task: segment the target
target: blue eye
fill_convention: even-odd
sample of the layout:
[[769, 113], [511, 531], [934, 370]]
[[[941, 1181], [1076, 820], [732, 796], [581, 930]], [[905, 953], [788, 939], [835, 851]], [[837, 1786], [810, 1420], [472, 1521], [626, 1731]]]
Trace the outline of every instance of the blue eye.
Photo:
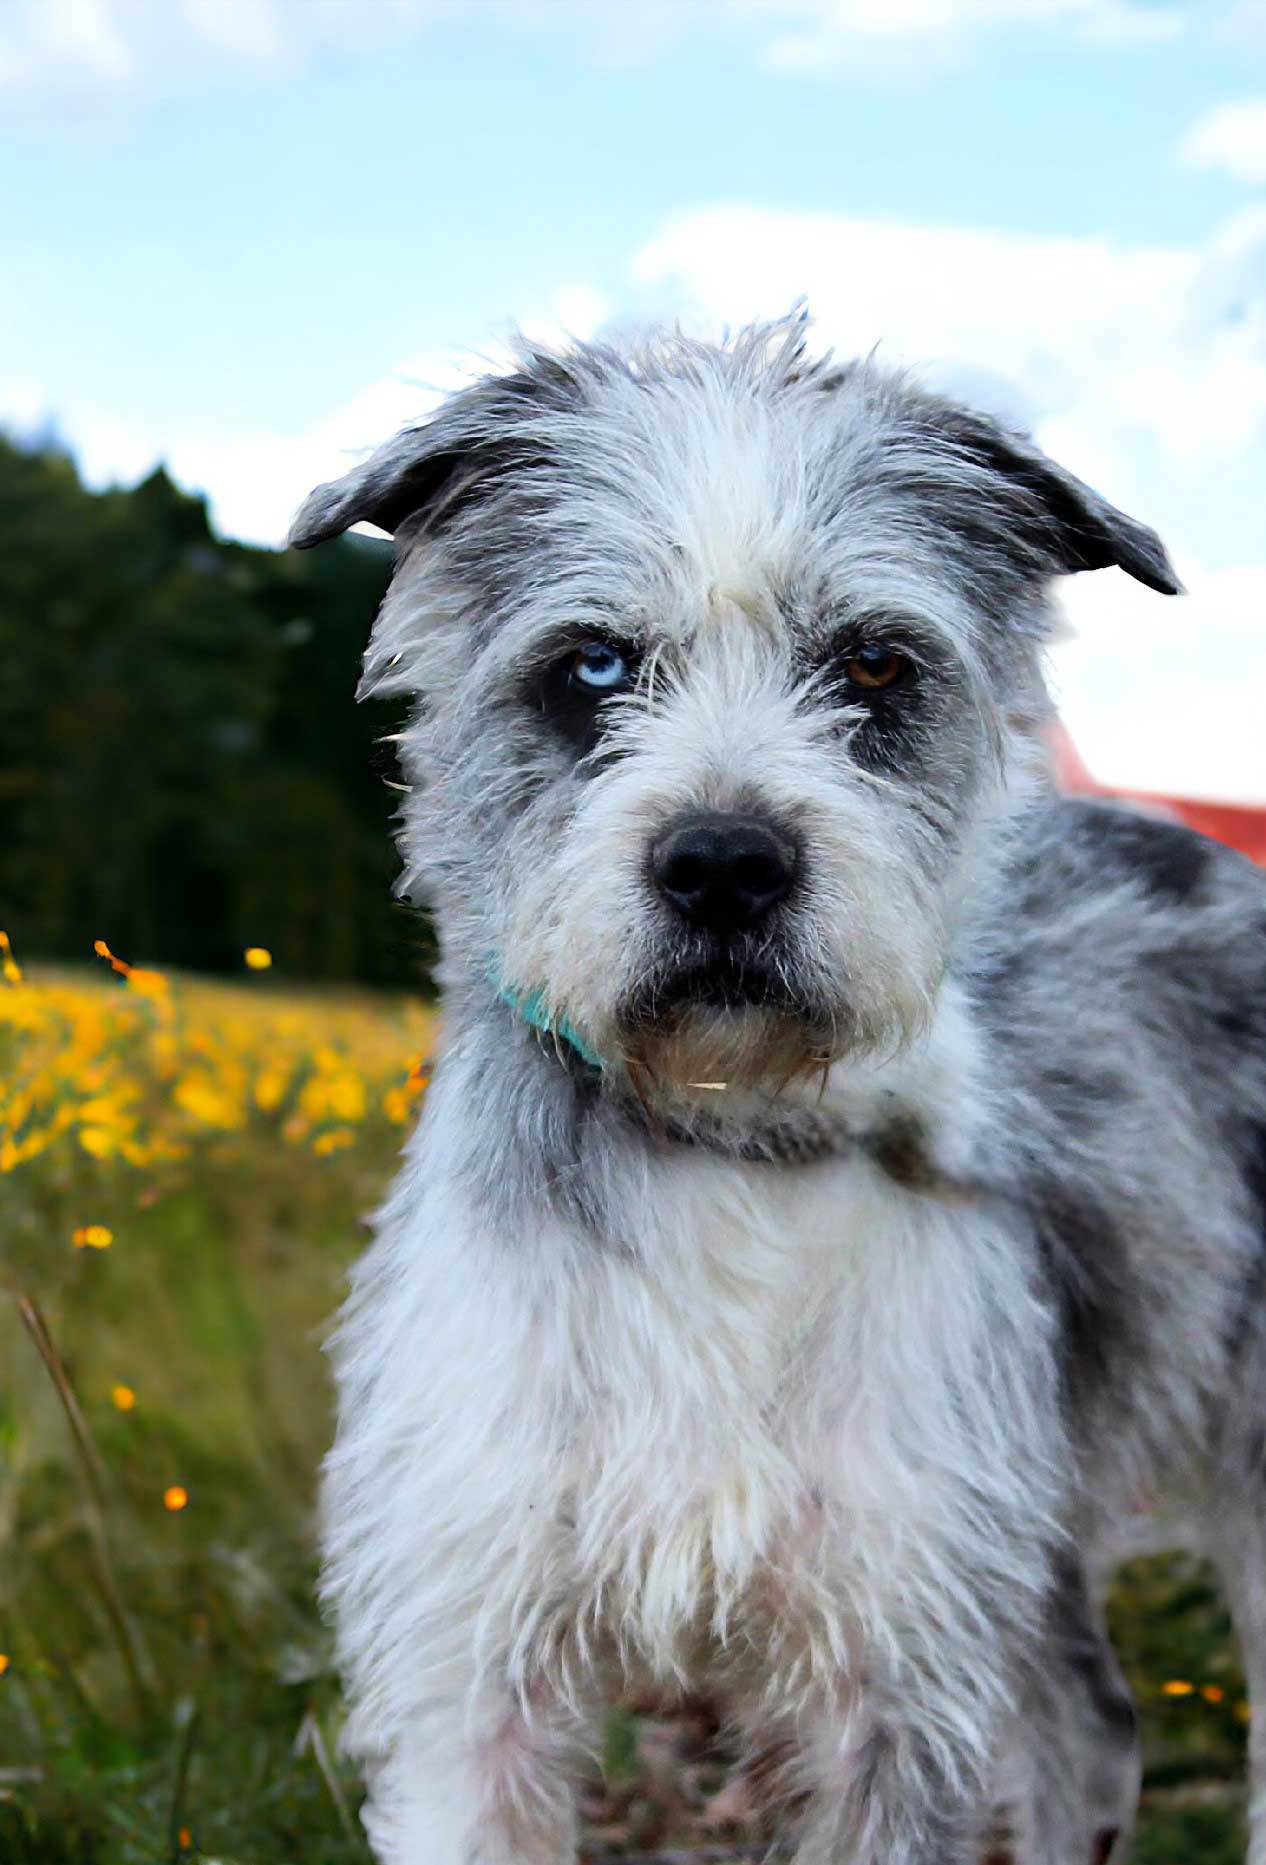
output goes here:
[[571, 684], [599, 697], [614, 692], [627, 685], [630, 677], [630, 668], [625, 656], [616, 648], [605, 642], [591, 641], [583, 644], [574, 655], [570, 671]]

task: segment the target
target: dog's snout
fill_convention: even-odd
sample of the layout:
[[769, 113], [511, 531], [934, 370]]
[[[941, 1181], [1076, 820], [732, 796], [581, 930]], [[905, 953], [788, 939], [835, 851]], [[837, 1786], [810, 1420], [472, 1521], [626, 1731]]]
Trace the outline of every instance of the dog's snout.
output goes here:
[[796, 868], [796, 848], [789, 838], [755, 816], [707, 812], [677, 821], [658, 837], [651, 850], [651, 869], [657, 889], [690, 924], [720, 935], [757, 925], [790, 891]]

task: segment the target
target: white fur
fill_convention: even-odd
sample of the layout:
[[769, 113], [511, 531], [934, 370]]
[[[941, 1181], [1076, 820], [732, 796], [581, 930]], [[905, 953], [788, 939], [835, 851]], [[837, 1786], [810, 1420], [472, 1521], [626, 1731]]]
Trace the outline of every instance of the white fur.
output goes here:
[[[463, 1119], [463, 1057], [449, 1056], [355, 1289], [336, 1345], [345, 1427], [327, 1470], [327, 1589], [339, 1608], [342, 1660], [355, 1682], [355, 1747], [410, 1783], [370, 1825], [384, 1859], [402, 1865], [501, 1865], [502, 1858], [563, 1859], [571, 1830], [568, 1798], [539, 1781], [566, 1772], [567, 1738], [580, 1739], [604, 1666], [675, 1683], [704, 1674], [814, 1737], [820, 1766], [839, 1767], [864, 1741], [874, 1700], [932, 1733], [951, 1779], [977, 1767], [1009, 1698], [1005, 1652], [979, 1601], [985, 1574], [1013, 1599], [1040, 1591], [1056, 1461], [1051, 1416], [1020, 1357], [1047, 1325], [1004, 1234], [964, 1208], [894, 1188], [865, 1160], [786, 1171], [693, 1156], [656, 1162], [620, 1253], [550, 1222], [531, 1234], [497, 1235], [446, 1178], [446, 1128]], [[943, 1103], [963, 1086], [962, 1028], [924, 1052]], [[852, 1070], [838, 1092], [841, 1106], [891, 1092], [883, 1069], [863, 1083]], [[533, 1756], [531, 1791], [520, 1782], [524, 1749]]]

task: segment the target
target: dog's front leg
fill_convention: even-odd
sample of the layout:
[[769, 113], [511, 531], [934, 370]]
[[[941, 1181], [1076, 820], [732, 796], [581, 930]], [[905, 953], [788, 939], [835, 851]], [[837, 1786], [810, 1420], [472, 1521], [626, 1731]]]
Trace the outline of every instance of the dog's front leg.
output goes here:
[[[579, 1681], [526, 1670], [496, 1591], [503, 1574], [480, 1570], [479, 1550], [472, 1545], [464, 1566], [448, 1552], [428, 1574], [426, 1546], [417, 1555], [414, 1585], [405, 1576], [394, 1600], [385, 1592], [393, 1577], [367, 1548], [362, 1585], [338, 1598], [340, 1649], [351, 1708], [345, 1746], [363, 1765], [368, 1791], [362, 1817], [380, 1865], [571, 1865], [577, 1846], [574, 1775], [588, 1720], [578, 1698]], [[499, 1532], [531, 1541], [531, 1523], [507, 1517]], [[523, 1566], [530, 1575], [536, 1565], [530, 1554]], [[488, 1523], [488, 1541], [497, 1536], [497, 1525]]]
[[333, 1347], [339, 1394], [339, 1430], [325, 1469], [322, 1497], [323, 1596], [334, 1626], [349, 1708], [347, 1747], [364, 1765], [369, 1794], [363, 1817], [381, 1865], [565, 1865], [576, 1853], [571, 1769], [588, 1689], [588, 1646], [575, 1638], [565, 1497], [565, 1431], [555, 1393], [556, 1362], [545, 1344], [555, 1332], [545, 1296], [534, 1300], [533, 1266], [548, 1244], [500, 1238], [443, 1175], [446, 1132], [432, 1120], [375, 1244], [360, 1263]]
[[362, 1816], [381, 1865], [570, 1865], [576, 1854], [577, 1830], [571, 1771], [573, 1748], [566, 1721], [546, 1707], [517, 1705], [508, 1694], [482, 1690], [466, 1701], [437, 1702], [420, 1713], [409, 1728], [398, 1733], [387, 1752], [367, 1767], [369, 1794]]
[[481, 1533], [451, 1538], [437, 1527], [443, 1496], [428, 1488], [424, 1507], [432, 1516], [432, 1532], [405, 1518], [409, 1483], [396, 1471], [397, 1494], [381, 1479], [385, 1515], [351, 1557], [328, 1567], [327, 1589], [336, 1608], [341, 1662], [351, 1708], [345, 1745], [364, 1766], [368, 1793], [362, 1817], [380, 1865], [571, 1865], [577, 1844], [573, 1771], [586, 1726], [574, 1664], [549, 1674], [526, 1652], [533, 1630], [514, 1617], [513, 1602], [535, 1583], [548, 1588], [548, 1560], [527, 1507], [515, 1513], [516, 1497], [508, 1484], [496, 1488], [502, 1517], [483, 1520]]

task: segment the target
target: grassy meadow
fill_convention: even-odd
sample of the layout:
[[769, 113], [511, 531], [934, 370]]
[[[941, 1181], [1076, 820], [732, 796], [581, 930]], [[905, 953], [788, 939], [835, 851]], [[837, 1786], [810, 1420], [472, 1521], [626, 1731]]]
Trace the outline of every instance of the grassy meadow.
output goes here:
[[[212, 985], [133, 968], [99, 947], [95, 971], [29, 968], [0, 941], [0, 1860], [5, 1865], [128, 1865], [199, 1860], [227, 1865], [348, 1865], [365, 1860], [354, 1779], [338, 1760], [339, 1705], [326, 1634], [312, 1606], [311, 1508], [314, 1470], [328, 1436], [328, 1388], [320, 1341], [360, 1235], [425, 1088], [433, 1013], [410, 998], [287, 989], [264, 951], [246, 952], [239, 981]], [[1228, 1865], [1237, 1857], [1244, 1704], [1226, 1620], [1201, 1570], [1169, 1558], [1132, 1565], [1114, 1595], [1113, 1624], [1144, 1714], [1149, 1763], [1146, 1815], [1137, 1855], [1144, 1865]], [[612, 1712], [602, 1770], [585, 1795], [589, 1858], [754, 1858], [757, 1840], [741, 1790], [727, 1780], [706, 1706], [629, 1703]]]

